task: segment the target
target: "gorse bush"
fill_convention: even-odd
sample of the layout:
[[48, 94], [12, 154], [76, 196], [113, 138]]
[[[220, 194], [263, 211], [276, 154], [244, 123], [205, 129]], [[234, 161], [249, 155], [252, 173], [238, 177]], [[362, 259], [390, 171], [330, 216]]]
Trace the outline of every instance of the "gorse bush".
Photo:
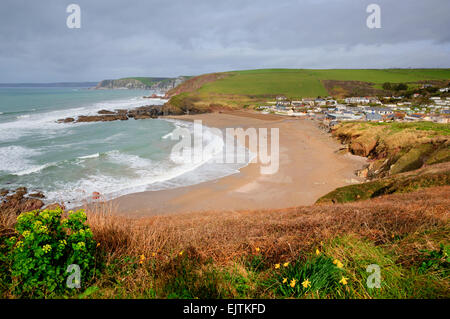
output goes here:
[[82, 210], [75, 212], [71, 211], [66, 215], [61, 209], [53, 210], [36, 211], [24, 213], [18, 216], [15, 228], [18, 235], [9, 239], [10, 250], [8, 258], [11, 265], [12, 293], [18, 296], [29, 297], [45, 297], [54, 294], [68, 292], [67, 280], [70, 275], [67, 271], [69, 265], [74, 264], [80, 266], [80, 286], [86, 286], [88, 282], [93, 276], [95, 269], [95, 260], [94, 255], [96, 246], [91, 229], [86, 224], [86, 213]]

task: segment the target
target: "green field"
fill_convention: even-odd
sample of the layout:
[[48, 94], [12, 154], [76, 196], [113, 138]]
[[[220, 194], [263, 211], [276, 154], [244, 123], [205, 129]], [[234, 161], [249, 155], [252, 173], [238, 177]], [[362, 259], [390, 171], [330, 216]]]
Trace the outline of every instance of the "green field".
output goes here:
[[327, 95], [327, 92], [317, 76], [309, 74], [304, 71], [296, 70], [258, 70], [254, 71], [245, 71], [231, 72], [228, 77], [216, 81], [205, 85], [197, 92], [201, 93], [210, 93], [246, 95], [258, 96], [259, 95], [272, 95], [283, 94], [290, 97], [301, 96], [310, 96]]
[[365, 70], [361, 69], [355, 70], [350, 69], [322, 70], [267, 69], [263, 70], [235, 71], [229, 72], [229, 76], [211, 83], [204, 85], [197, 93], [252, 95], [272, 95], [283, 94], [291, 98], [298, 97], [314, 97], [327, 95], [328, 93], [321, 81], [324, 80], [357, 81], [368, 82], [376, 84], [381, 84], [385, 82], [390, 82], [395, 83], [406, 82], [410, 83], [428, 80], [445, 80], [450, 79], [450, 69], [395, 69], [381, 70], [369, 69]]

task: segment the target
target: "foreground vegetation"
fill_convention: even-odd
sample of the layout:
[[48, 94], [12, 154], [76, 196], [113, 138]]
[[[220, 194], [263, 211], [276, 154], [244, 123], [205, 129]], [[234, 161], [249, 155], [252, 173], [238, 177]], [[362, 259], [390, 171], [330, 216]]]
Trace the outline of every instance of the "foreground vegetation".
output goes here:
[[[15, 216], [1, 216], [1, 230], [0, 291], [3, 298], [279, 298], [449, 298], [449, 245], [448, 208], [450, 204], [450, 187], [437, 187], [412, 193], [384, 196], [364, 202], [292, 208], [272, 211], [210, 212], [184, 214], [137, 219], [129, 219], [111, 214], [113, 208], [103, 203], [87, 212], [87, 222], [82, 212], [65, 214], [58, 210], [22, 214], [18, 222]], [[61, 271], [74, 260], [81, 248], [88, 260], [76, 260], [89, 266], [82, 271], [81, 289], [65, 289], [64, 283], [54, 285], [55, 272]], [[377, 264], [381, 272], [381, 288], [368, 288], [367, 281], [372, 273], [367, 271], [367, 266]], [[47, 263], [40, 256], [46, 256]]]

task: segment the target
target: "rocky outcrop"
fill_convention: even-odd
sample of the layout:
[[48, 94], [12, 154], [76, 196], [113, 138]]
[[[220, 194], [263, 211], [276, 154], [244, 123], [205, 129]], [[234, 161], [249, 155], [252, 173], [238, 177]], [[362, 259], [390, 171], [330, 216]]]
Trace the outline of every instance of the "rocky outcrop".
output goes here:
[[125, 109], [121, 109], [113, 111], [105, 110], [98, 111], [98, 115], [78, 116], [77, 120], [72, 117], [58, 120], [57, 123], [83, 122], [101, 122], [118, 121], [122, 121], [130, 119], [136, 119], [134, 120], [143, 119], [156, 118], [164, 113], [163, 106], [159, 105], [151, 105], [147, 106], [144, 106], [129, 110]]
[[41, 208], [44, 206], [44, 202], [40, 199], [36, 197], [42, 198], [46, 196], [39, 192], [27, 195], [28, 190], [24, 187], [21, 187], [12, 192], [8, 190], [2, 190], [0, 194], [2, 198], [0, 206], [0, 214], [15, 214], [17, 215], [23, 212], [33, 211]]
[[378, 140], [377, 142], [376, 138], [371, 140], [365, 141], [364, 143], [357, 141], [350, 142], [349, 149], [353, 154], [360, 156], [366, 157], [376, 148]]
[[128, 120], [128, 116], [120, 114], [115, 114], [113, 115], [103, 115], [83, 116], [79, 116], [76, 121], [77, 122], [104, 122], [111, 121], [124, 120]]
[[106, 110], [101, 110], [97, 112], [99, 113], [97, 114], [106, 115], [111, 115], [116, 113], [114, 111]]
[[[387, 177], [421, 168], [421, 167], [450, 161], [450, 141], [448, 137], [439, 126], [432, 129], [424, 128], [424, 124], [420, 123], [386, 123], [382, 125], [363, 122], [349, 122], [342, 123], [332, 128], [332, 134], [344, 144], [352, 154], [369, 158], [369, 165], [356, 173], [360, 176], [370, 179]], [[398, 129], [399, 124], [403, 126], [402, 129]]]

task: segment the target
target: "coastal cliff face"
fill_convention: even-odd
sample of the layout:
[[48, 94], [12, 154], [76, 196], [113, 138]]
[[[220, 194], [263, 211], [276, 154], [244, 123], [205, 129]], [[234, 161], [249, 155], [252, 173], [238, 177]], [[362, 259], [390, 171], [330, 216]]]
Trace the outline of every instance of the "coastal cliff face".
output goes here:
[[120, 79], [116, 80], [104, 80], [99, 83], [96, 87], [96, 89], [145, 89], [149, 88], [143, 83], [142, 82], [135, 79]]
[[382, 124], [378, 123], [348, 122], [350, 123], [343, 123], [333, 129], [332, 134], [339, 139], [342, 143], [346, 144], [349, 151], [353, 154], [366, 157], [371, 161], [368, 167], [358, 173], [362, 176], [370, 179], [381, 178], [418, 169], [421, 167], [450, 161], [450, 141], [448, 128], [445, 124], [429, 123], [425, 122], [419, 123], [386, 123]]
[[450, 185], [450, 143], [448, 126], [444, 124], [422, 122], [412, 123], [385, 123], [350, 122], [343, 123], [332, 129], [332, 134], [345, 144], [348, 151], [356, 155], [367, 157], [370, 163], [363, 169], [357, 172], [358, 175], [368, 179], [365, 183], [350, 185], [338, 188], [320, 198], [316, 203], [341, 203], [364, 200], [384, 195], [410, 192], [423, 188], [445, 186]]
[[176, 78], [128, 78], [112, 80], [104, 80], [98, 83], [98, 85], [94, 88], [99, 89], [135, 89], [152, 90], [164, 93], [172, 89], [186, 81], [190, 77], [184, 76], [180, 76]]

